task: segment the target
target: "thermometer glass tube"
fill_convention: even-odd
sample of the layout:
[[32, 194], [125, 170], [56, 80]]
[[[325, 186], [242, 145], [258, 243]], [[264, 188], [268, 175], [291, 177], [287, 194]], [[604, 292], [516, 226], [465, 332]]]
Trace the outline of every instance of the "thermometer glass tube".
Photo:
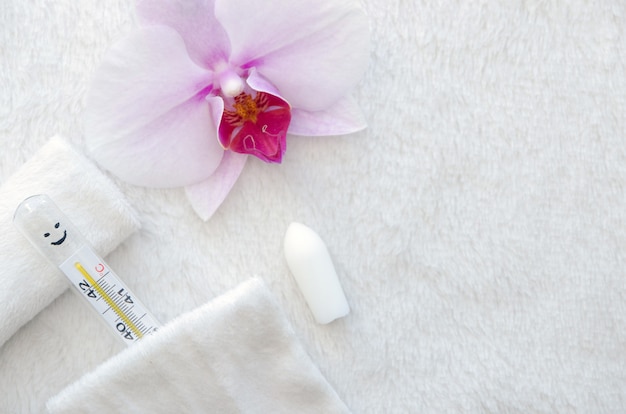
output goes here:
[[17, 207], [13, 220], [14, 224], [20, 231], [45, 258], [65, 274], [76, 292], [96, 311], [114, 334], [128, 345], [157, 330], [160, 325], [154, 317], [94, 250], [75, 227], [47, 195], [36, 195], [26, 199]]

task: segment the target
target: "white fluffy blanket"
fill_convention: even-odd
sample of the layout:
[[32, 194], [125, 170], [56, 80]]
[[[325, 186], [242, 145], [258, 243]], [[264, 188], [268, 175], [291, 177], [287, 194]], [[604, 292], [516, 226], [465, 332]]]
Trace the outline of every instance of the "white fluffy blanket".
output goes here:
[[[199, 220], [187, 202], [182, 189], [151, 190], [115, 181], [138, 213], [143, 227], [107, 257], [109, 263], [163, 322], [202, 305], [256, 273], [278, 299], [306, 352], [346, 405], [355, 413], [450, 412], [622, 412], [626, 410], [626, 252], [626, 5], [623, 1], [541, 1], [428, 2], [363, 0], [371, 20], [373, 47], [368, 74], [355, 93], [370, 125], [366, 131], [346, 137], [290, 138], [284, 162], [279, 167], [251, 160], [226, 201], [209, 222]], [[86, 1], [5, 0], [0, 10], [0, 184], [4, 182], [55, 133], [66, 136], [80, 149], [84, 144], [81, 119], [88, 80], [108, 45], [135, 25], [131, 5], [124, 1]], [[0, 412], [41, 412], [47, 399], [121, 351], [121, 345], [98, 325], [77, 297], [65, 293], [0, 347]], [[315, 229], [328, 244], [353, 312], [328, 326], [316, 325], [282, 257], [282, 237], [290, 221], [300, 221]]]
[[349, 411], [312, 363], [295, 338], [284, 316], [260, 279], [254, 278], [205, 305], [176, 319], [148, 338], [111, 359], [64, 390], [48, 402], [47, 407], [52, 414], [71, 413], [82, 414], [121, 413], [259, 413], [345, 414]]

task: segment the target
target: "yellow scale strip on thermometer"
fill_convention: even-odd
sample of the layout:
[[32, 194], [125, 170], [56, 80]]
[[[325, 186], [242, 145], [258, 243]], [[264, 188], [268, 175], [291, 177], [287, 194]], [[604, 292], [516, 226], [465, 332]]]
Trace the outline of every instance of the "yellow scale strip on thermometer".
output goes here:
[[97, 291], [105, 300], [107, 303], [114, 311], [123, 321], [135, 334], [140, 340], [144, 336], [137, 327], [128, 317], [118, 306], [113, 300], [99, 285], [80, 263], [76, 262], [74, 265], [76, 269], [80, 271], [81, 273], [87, 280]]

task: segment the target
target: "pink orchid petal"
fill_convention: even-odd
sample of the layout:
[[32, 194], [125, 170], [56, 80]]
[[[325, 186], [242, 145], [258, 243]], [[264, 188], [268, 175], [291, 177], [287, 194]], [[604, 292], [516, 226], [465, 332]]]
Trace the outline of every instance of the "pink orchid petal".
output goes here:
[[220, 127], [222, 117], [224, 110], [224, 101], [222, 97], [216, 96], [209, 96], [205, 98], [209, 106], [212, 121], [215, 128], [215, 136], [218, 137], [218, 131]]
[[288, 132], [295, 135], [316, 136], [323, 136], [348, 134], [362, 130], [367, 127], [366, 121], [364, 116], [356, 101], [350, 97], [346, 97], [341, 99], [326, 110], [313, 112], [296, 109], [292, 109], [292, 117]]
[[252, 68], [249, 72], [246, 82], [251, 88], [257, 91], [261, 92], [265, 92], [278, 97], [288, 103], [286, 99], [281, 95], [276, 87], [265, 78], [259, 74], [256, 68]]
[[152, 26], [135, 31], [120, 43], [114, 45], [95, 74], [87, 100], [85, 119], [86, 144], [93, 157], [104, 167], [128, 182], [141, 186], [170, 187], [182, 186], [201, 181], [210, 176], [220, 163], [223, 151], [216, 139], [216, 128], [211, 119], [210, 109], [204, 97], [210, 87], [211, 73], [195, 65], [188, 56], [182, 38], [172, 29], [161, 26]]
[[228, 151], [224, 153], [222, 161], [214, 173], [207, 179], [199, 183], [185, 187], [186, 195], [196, 213], [205, 221], [209, 219], [223, 202], [238, 178], [249, 156]]
[[158, 0], [139, 0], [137, 4], [137, 12], [140, 22], [144, 24], [156, 24], [168, 26], [176, 30], [183, 38], [189, 54], [195, 63], [206, 68], [213, 68], [214, 64], [220, 61], [227, 61], [230, 50], [229, 40], [224, 30], [214, 16], [214, 0], [180, 0], [176, 1]]
[[293, 107], [311, 111], [323, 110], [335, 102], [358, 83], [366, 68], [369, 51], [369, 38], [368, 21], [357, 0], [275, 0], [268, 3], [255, 0], [215, 0], [215, 15], [227, 32], [231, 43], [231, 63], [245, 67], [256, 67], [261, 75], [270, 81]]

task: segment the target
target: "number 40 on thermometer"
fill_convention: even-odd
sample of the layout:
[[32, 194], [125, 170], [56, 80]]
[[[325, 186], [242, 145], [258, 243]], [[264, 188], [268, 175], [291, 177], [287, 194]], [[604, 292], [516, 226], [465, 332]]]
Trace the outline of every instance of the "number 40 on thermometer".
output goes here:
[[38, 251], [65, 274], [74, 288], [100, 316], [116, 336], [128, 344], [132, 343], [157, 330], [160, 325], [157, 321], [131, 291], [95, 252], [74, 226], [52, 201], [48, 196], [38, 195], [27, 198], [19, 205], [14, 216], [14, 223]]

